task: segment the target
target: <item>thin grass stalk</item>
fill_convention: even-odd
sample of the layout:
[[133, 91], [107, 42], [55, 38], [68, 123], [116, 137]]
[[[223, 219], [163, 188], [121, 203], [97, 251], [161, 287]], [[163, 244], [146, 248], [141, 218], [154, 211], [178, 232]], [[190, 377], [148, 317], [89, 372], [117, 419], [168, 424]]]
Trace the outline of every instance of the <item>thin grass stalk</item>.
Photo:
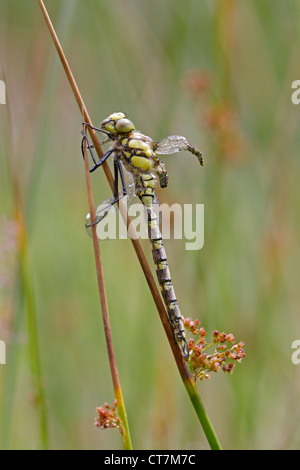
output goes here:
[[222, 450], [221, 444], [216, 433], [207, 413], [204, 406], [196, 386], [195, 382], [191, 380], [188, 380], [184, 382], [185, 387], [193, 406], [197, 416], [201, 424], [203, 430], [211, 449], [214, 450]]
[[216, 7], [216, 37], [218, 40], [218, 44], [216, 44], [217, 50], [217, 58], [219, 63], [217, 65], [220, 69], [220, 73], [222, 73], [222, 94], [221, 98], [224, 103], [230, 105], [232, 101], [232, 95], [233, 87], [232, 89], [231, 71], [233, 62], [235, 41], [234, 35], [235, 27], [235, 23], [234, 25], [236, 4], [235, 0], [218, 0]]
[[[39, 436], [41, 449], [46, 450], [49, 448], [48, 426], [48, 416], [45, 396], [43, 379], [38, 340], [37, 317], [36, 305], [32, 275], [30, 265], [30, 258], [26, 222], [18, 166], [13, 158], [8, 156], [14, 154], [13, 150], [12, 131], [12, 123], [8, 99], [7, 105], [8, 115], [8, 123], [6, 133], [9, 142], [5, 151], [7, 158], [8, 171], [12, 189], [14, 210], [13, 218], [16, 224], [17, 238], [18, 278], [16, 282], [20, 287], [19, 292], [21, 297], [18, 304], [20, 308], [25, 307], [27, 315], [28, 327], [29, 348], [30, 366], [32, 375], [35, 394], [35, 403], [38, 411], [39, 421]], [[13, 352], [14, 366], [17, 367], [17, 359], [16, 348]], [[18, 326], [21, 320], [19, 312], [13, 325]], [[13, 381], [10, 379], [9, 389], [12, 385], [10, 392], [14, 393]], [[5, 439], [5, 446], [9, 447], [9, 435]], [[9, 401], [12, 406], [12, 400], [10, 396]], [[12, 418], [12, 412], [10, 412], [10, 418]]]
[[39, 349], [38, 339], [37, 316], [36, 306], [33, 282], [30, 266], [30, 261], [29, 248], [27, 236], [27, 231], [21, 201], [17, 199], [17, 213], [15, 217], [18, 229], [18, 254], [20, 269], [20, 276], [22, 289], [22, 293], [24, 297], [27, 313], [28, 326], [29, 348], [31, 370], [33, 378], [35, 394], [35, 403], [39, 412], [40, 447], [44, 450], [49, 449], [48, 428], [48, 417], [47, 408], [44, 390], [44, 384]]
[[[124, 449], [128, 450], [132, 449], [132, 446], [127, 417], [118, 371], [113, 346], [107, 300], [104, 278], [103, 268], [100, 250], [100, 246], [96, 231], [96, 225], [92, 225], [92, 234], [95, 260], [98, 285], [102, 315], [108, 355], [112, 378], [115, 396], [117, 403], [118, 411], [124, 427], [124, 433], [122, 434]], [[84, 150], [85, 172], [87, 189], [90, 215], [91, 215], [91, 220], [95, 220], [96, 216], [89, 167], [89, 161], [87, 151], [87, 144], [85, 139], [84, 144]]]
[[[183, 382], [211, 448], [214, 449], [221, 449], [220, 443], [205, 410], [192, 376], [189, 371], [183, 358], [179, 346], [175, 340], [171, 326], [169, 322], [167, 313], [157, 286], [146, 258], [138, 238], [130, 238], [143, 271], [155, 304], [167, 336], [180, 374]], [[99, 158], [103, 155], [103, 152], [95, 131], [91, 127], [93, 126], [77, 85], [52, 23], [46, 8], [42, 0], [38, 0], [43, 15], [66, 74], [68, 80], [72, 89], [81, 113], [85, 121], [89, 126], [88, 130], [92, 141]], [[112, 192], [114, 188], [114, 180], [107, 163], [105, 161], [102, 166]], [[129, 228], [130, 219], [127, 213], [126, 224]]]

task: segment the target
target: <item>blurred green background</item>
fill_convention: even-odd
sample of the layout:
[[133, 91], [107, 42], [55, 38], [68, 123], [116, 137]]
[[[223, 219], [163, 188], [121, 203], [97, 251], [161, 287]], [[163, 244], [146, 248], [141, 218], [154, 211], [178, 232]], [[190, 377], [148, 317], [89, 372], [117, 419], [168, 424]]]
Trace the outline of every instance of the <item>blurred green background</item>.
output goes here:
[[[185, 240], [169, 240], [166, 245], [172, 276], [183, 315], [199, 319], [210, 335], [214, 329], [232, 333], [246, 344], [246, 357], [231, 376], [221, 373], [198, 385], [202, 399], [224, 449], [300, 449], [300, 384], [300, 367], [291, 363], [292, 341], [300, 339], [299, 240], [300, 221], [299, 108], [291, 102], [291, 83], [299, 78], [300, 3], [292, 0], [126, 0], [55, 0], [45, 2], [95, 126], [114, 111], [126, 112], [139, 130], [157, 140], [169, 134], [181, 134], [204, 152], [206, 164], [203, 170], [193, 156], [183, 153], [164, 158], [170, 176], [168, 188], [159, 192], [161, 203], [205, 203], [205, 247], [199, 251], [185, 251]], [[29, 265], [25, 275], [34, 282], [28, 305], [35, 305], [38, 342], [47, 409], [50, 449], [122, 449], [122, 443], [117, 430], [100, 431], [94, 427], [95, 407], [114, 400], [100, 310], [91, 240], [84, 231], [84, 218], [88, 208], [83, 163], [80, 150], [81, 117], [36, 0], [0, 0], [0, 77], [7, 86], [7, 105], [0, 105], [0, 223], [0, 338], [7, 344], [7, 364], [0, 367], [1, 448], [35, 449], [40, 447], [39, 413], [30, 363], [30, 333], [26, 312], [28, 290], [20, 282], [14, 223], [19, 202], [13, 180], [21, 187], [28, 232]], [[133, 441], [134, 449], [205, 449], [209, 448], [179, 376], [146, 282], [129, 240], [101, 243], [114, 346]], [[111, 194], [102, 170], [92, 176], [95, 201], [104, 200]], [[147, 240], [143, 244], [151, 264], [151, 253]]]

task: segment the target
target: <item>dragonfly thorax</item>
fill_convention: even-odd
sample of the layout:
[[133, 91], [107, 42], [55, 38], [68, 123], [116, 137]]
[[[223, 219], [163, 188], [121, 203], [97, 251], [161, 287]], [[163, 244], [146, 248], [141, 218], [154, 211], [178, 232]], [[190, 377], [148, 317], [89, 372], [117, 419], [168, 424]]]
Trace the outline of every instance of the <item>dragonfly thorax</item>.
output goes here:
[[164, 165], [157, 157], [154, 151], [156, 145], [151, 138], [135, 130], [134, 124], [128, 119], [124, 113], [119, 112], [112, 114], [102, 121], [101, 128], [108, 136], [108, 140], [113, 142], [111, 149], [113, 151], [115, 161], [121, 161], [125, 167], [133, 176], [136, 184], [141, 175], [146, 173], [149, 174], [158, 175], [162, 187], [166, 187], [168, 178]]
[[135, 177], [136, 177], [144, 173], [150, 174], [153, 170], [155, 171], [157, 164], [157, 158], [153, 150], [153, 142], [151, 138], [137, 131], [133, 131], [125, 137], [120, 138], [115, 144], [116, 152], [126, 169]]

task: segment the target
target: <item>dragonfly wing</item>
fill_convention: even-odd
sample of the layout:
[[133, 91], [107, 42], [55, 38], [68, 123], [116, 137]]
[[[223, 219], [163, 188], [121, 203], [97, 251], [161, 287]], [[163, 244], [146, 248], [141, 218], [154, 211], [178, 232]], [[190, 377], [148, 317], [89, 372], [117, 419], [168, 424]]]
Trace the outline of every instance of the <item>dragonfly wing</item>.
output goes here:
[[202, 157], [202, 153], [197, 149], [190, 144], [184, 136], [174, 135], [162, 139], [154, 144], [154, 151], [158, 154], [173, 154], [177, 152], [186, 150], [190, 152], [195, 155], [198, 159], [201, 165], [205, 164], [204, 163]]
[[134, 200], [136, 199], [134, 182], [131, 182], [126, 188], [128, 193], [119, 197], [117, 201], [112, 197], [105, 200], [96, 207], [96, 217], [94, 221], [92, 221], [89, 212], [87, 215], [85, 221], [86, 230], [89, 235], [92, 236], [92, 226], [96, 224], [96, 232], [99, 239], [104, 240], [120, 238], [122, 239], [127, 238], [127, 231], [125, 223], [122, 218], [117, 202], [125, 209], [133, 204]]

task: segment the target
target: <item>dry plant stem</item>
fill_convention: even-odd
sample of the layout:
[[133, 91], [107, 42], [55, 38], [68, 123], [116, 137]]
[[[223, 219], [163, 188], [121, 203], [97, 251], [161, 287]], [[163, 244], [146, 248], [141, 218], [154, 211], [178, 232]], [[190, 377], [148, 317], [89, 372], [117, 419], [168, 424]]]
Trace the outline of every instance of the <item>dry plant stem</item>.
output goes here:
[[[107, 300], [104, 280], [104, 276], [99, 243], [96, 232], [96, 224], [92, 228], [92, 234], [97, 276], [98, 286], [101, 306], [104, 329], [111, 372], [115, 396], [117, 403], [118, 411], [124, 427], [124, 434], [122, 434], [124, 449], [128, 450], [132, 449], [132, 445], [130, 435], [127, 417], [117, 367], [113, 347]], [[89, 167], [89, 162], [87, 152], [86, 139], [84, 143], [85, 170], [89, 207], [91, 218], [91, 220], [95, 220], [96, 216], [95, 211]]]
[[[179, 347], [174, 338], [173, 332], [169, 322], [167, 313], [160, 294], [145, 255], [138, 239], [131, 239], [135, 251], [140, 263], [150, 290], [158, 312], [162, 322], [176, 362], [178, 368], [184, 384], [197, 414], [209, 443], [212, 449], [220, 449], [221, 447], [216, 435], [205, 411], [192, 377], [186, 366]], [[41, 9], [51, 35], [66, 74], [78, 105], [85, 122], [92, 126], [92, 123], [68, 63], [48, 13], [42, 0], [38, 0]], [[88, 127], [89, 134], [100, 159], [103, 154], [100, 143], [94, 130]], [[102, 166], [112, 191], [114, 188], [114, 180], [106, 161]], [[128, 229], [131, 220], [127, 214], [126, 224]], [[91, 221], [93, 216], [91, 212]]]

